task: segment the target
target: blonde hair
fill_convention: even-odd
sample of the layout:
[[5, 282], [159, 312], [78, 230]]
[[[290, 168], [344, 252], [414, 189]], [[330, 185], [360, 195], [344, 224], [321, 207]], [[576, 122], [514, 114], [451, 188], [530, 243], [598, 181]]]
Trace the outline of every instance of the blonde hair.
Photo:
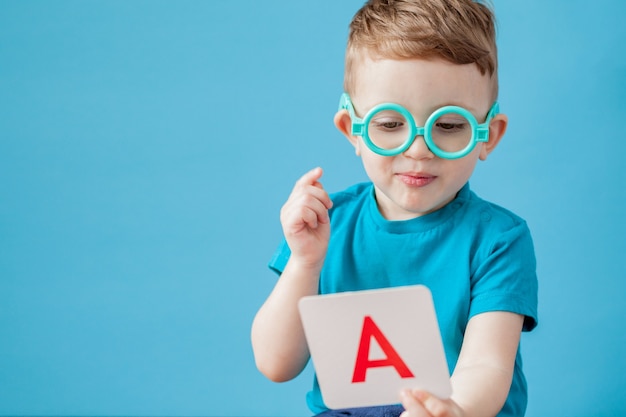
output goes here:
[[493, 79], [495, 99], [497, 92], [497, 56], [495, 18], [491, 9], [483, 3], [472, 0], [369, 0], [355, 15], [351, 23], [346, 54], [344, 81], [344, 90], [349, 93], [353, 92], [354, 84], [354, 64], [365, 54], [374, 59], [380, 58], [391, 59], [429, 59], [440, 58], [456, 64], [476, 64], [482, 75], [488, 74]]

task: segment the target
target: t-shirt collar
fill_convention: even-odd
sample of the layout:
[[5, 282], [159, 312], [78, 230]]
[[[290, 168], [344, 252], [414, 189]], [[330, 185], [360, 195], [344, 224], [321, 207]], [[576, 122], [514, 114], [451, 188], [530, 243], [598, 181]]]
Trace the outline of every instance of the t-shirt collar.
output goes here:
[[470, 197], [469, 181], [463, 186], [454, 199], [443, 207], [431, 213], [411, 219], [394, 221], [385, 219], [380, 212], [376, 201], [374, 185], [372, 184], [366, 208], [374, 223], [380, 230], [396, 234], [422, 232], [436, 227], [445, 222], [455, 214], [464, 204]]

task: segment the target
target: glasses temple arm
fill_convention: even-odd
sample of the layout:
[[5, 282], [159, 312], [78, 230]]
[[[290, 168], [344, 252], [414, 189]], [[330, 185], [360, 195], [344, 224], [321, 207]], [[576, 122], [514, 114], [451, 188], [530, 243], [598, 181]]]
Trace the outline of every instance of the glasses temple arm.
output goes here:
[[362, 120], [356, 116], [353, 105], [348, 94], [347, 93], [343, 93], [340, 99], [339, 110], [346, 110], [349, 112], [351, 119], [351, 135], [362, 136], [364, 132], [364, 125]]

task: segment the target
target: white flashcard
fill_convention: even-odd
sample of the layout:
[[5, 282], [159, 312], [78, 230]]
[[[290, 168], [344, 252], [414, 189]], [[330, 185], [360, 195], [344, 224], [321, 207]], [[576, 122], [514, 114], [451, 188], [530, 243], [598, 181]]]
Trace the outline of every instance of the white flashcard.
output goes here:
[[304, 297], [300, 300], [299, 309], [307, 341], [325, 405], [333, 409], [395, 404], [400, 402], [399, 392], [405, 388], [418, 388], [427, 390], [442, 398], [448, 398], [451, 394], [450, 376], [430, 289], [422, 285]]

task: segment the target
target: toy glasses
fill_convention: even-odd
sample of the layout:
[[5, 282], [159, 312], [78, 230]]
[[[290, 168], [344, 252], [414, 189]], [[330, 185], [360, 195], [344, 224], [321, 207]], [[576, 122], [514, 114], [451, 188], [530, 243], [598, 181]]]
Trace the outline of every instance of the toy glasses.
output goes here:
[[350, 114], [352, 123], [351, 131], [352, 135], [361, 136], [370, 150], [382, 156], [394, 156], [405, 152], [411, 145], [417, 136], [423, 136], [427, 146], [432, 153], [441, 158], [448, 159], [456, 159], [464, 157], [472, 151], [478, 142], [487, 142], [489, 138], [489, 125], [492, 118], [499, 113], [499, 106], [496, 101], [489, 110], [485, 123], [479, 124], [474, 116], [466, 109], [456, 106], [447, 106], [440, 108], [431, 114], [423, 127], [417, 126], [410, 112], [400, 105], [392, 103], [385, 103], [379, 104], [369, 110], [363, 119], [357, 118], [351, 99], [347, 93], [343, 93], [340, 101], [339, 110], [348, 110]]

